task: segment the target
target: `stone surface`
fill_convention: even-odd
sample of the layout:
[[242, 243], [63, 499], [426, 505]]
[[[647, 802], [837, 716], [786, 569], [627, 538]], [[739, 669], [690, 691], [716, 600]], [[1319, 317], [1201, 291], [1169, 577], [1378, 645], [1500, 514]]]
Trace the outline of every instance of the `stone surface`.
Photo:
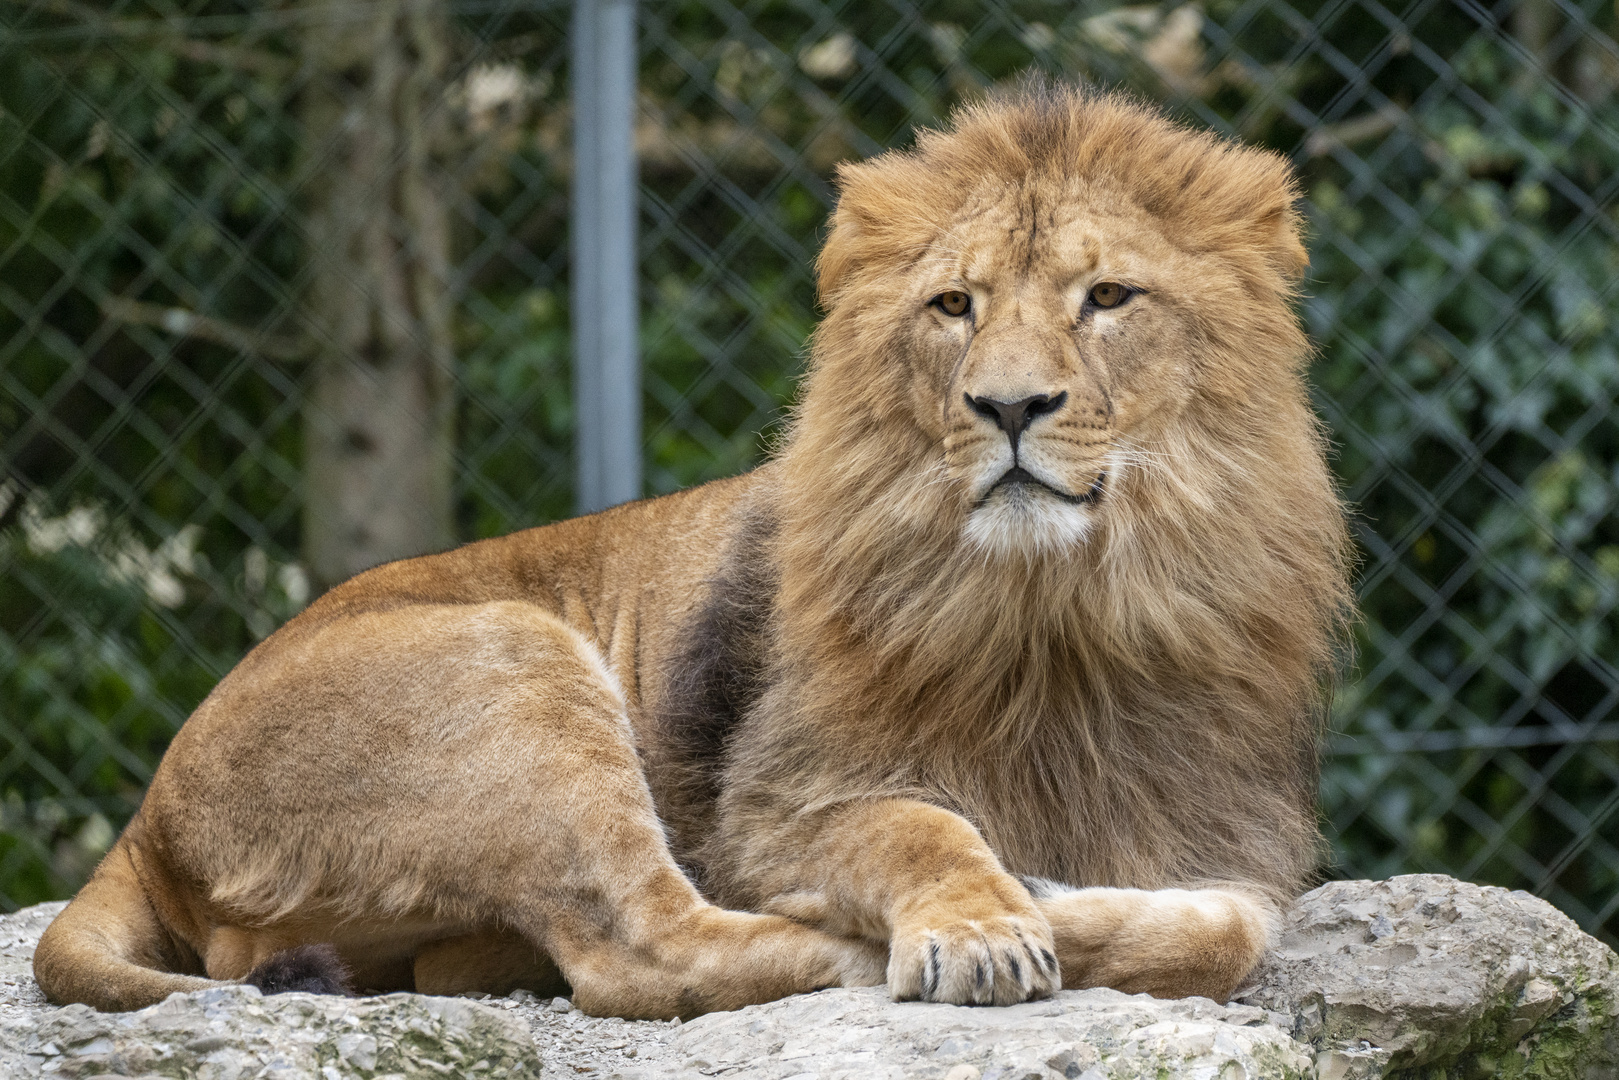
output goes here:
[[1304, 897], [1286, 920], [1276, 951], [1230, 1006], [1199, 999], [1165, 1002], [1103, 990], [1065, 992], [1050, 1000], [1001, 1009], [890, 1003], [881, 989], [825, 991], [679, 1024], [587, 1018], [561, 998], [448, 999], [399, 994], [358, 1000], [289, 994], [264, 999], [253, 989], [232, 986], [181, 996], [134, 1014], [99, 1014], [78, 1005], [59, 1010], [44, 1003], [30, 972], [33, 944], [61, 905], [42, 905], [0, 919], [0, 1077], [158, 1076], [216, 1080], [470, 1076], [697, 1080], [717, 1076], [756, 1080], [1134, 1080], [1286, 1080], [1290, 1078], [1450, 1080], [1497, 1075], [1594, 1080], [1619, 1077], [1619, 960], [1542, 900], [1431, 875], [1377, 882], [1334, 882]]
[[78, 1004], [32, 1020], [6, 1024], [0, 1036], [17, 1051], [5, 1065], [7, 1077], [83, 1077], [100, 1075], [241, 1078], [261, 1076], [337, 1079], [347, 1076], [539, 1077], [541, 1063], [527, 1026], [507, 1013], [465, 1000], [400, 994], [355, 1001], [301, 994], [261, 997], [254, 988], [233, 985], [182, 995], [131, 1015], [101, 1014]]
[[1466, 884], [1438, 875], [1412, 875], [1381, 882], [1332, 882], [1304, 896], [1288, 916], [1276, 948], [1237, 999], [1292, 1016], [1291, 1035], [1313, 1047], [1321, 1076], [1339, 1080], [1397, 1073], [1461, 1076], [1527, 1073], [1550, 1076], [1619, 1078], [1619, 964], [1614, 953], [1549, 904], [1525, 893]]
[[828, 991], [692, 1020], [666, 1043], [660, 1061], [636, 1076], [676, 1076], [686, 1080], [718, 1075], [777, 1080], [844, 1077], [880, 1080], [1119, 1080], [1138, 1077], [1213, 1080], [1285, 1080], [1316, 1076], [1307, 1050], [1270, 1022], [1265, 1010], [1250, 1006], [1222, 1006], [1201, 997], [1165, 1003], [1102, 989], [1061, 993], [1052, 999], [1003, 1008], [891, 1003], [882, 988]]

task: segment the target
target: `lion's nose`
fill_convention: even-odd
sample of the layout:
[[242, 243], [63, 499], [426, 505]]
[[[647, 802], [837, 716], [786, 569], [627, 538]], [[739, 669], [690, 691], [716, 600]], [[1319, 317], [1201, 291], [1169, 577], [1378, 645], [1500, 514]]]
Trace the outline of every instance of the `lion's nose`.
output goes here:
[[1021, 434], [1037, 416], [1058, 411], [1065, 403], [1069, 394], [1065, 390], [1055, 395], [1034, 395], [1012, 402], [1001, 401], [992, 398], [964, 395], [968, 408], [996, 423], [1007, 434], [1015, 454]]

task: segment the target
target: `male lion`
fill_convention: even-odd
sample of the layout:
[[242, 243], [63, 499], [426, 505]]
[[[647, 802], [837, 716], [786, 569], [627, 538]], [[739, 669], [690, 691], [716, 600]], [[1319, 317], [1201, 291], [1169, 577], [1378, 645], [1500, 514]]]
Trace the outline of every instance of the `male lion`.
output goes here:
[[359, 988], [444, 993], [569, 986], [584, 1011], [630, 1017], [690, 1016], [832, 985], [887, 983], [893, 998], [1005, 1005], [1073, 986], [1226, 998], [1262, 954], [1275, 910], [1310, 874], [1318, 845], [1313, 799], [1320, 703], [1348, 607], [1345, 525], [1300, 372], [1310, 351], [1290, 305], [1304, 264], [1293, 181], [1282, 158], [1185, 129], [1119, 96], [1031, 86], [964, 111], [914, 147], [840, 169], [841, 196], [817, 271], [825, 310], [791, 432], [772, 462], [742, 477], [370, 571], [331, 591], [254, 650], [210, 695], [176, 737], [130, 827], [40, 943], [34, 969], [50, 999], [124, 1011], [220, 980], [337, 989], [340, 961]]

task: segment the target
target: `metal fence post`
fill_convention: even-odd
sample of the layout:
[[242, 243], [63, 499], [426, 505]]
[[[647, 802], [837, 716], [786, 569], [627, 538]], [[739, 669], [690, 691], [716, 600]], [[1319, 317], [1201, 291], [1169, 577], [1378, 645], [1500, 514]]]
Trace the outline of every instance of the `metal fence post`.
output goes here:
[[633, 137], [636, 96], [636, 6], [634, 0], [575, 0], [572, 51], [575, 162], [572, 213], [572, 319], [577, 466], [576, 506], [584, 514], [641, 496], [640, 369], [638, 340], [637, 173]]

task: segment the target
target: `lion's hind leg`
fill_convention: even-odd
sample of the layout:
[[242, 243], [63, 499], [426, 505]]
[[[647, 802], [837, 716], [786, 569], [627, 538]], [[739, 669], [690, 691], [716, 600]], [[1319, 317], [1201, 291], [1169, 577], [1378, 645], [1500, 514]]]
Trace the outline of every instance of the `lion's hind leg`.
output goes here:
[[[252, 813], [230, 821], [232, 850], [254, 852], [235, 875], [214, 875], [216, 904], [265, 905], [249, 959], [212, 973], [238, 977], [270, 950], [306, 942], [331, 942], [350, 964], [368, 953], [399, 955], [420, 989], [447, 993], [537, 981], [555, 964], [583, 1010], [603, 1015], [666, 1018], [737, 1007], [849, 981], [880, 981], [881, 966], [861, 943], [839, 939], [783, 918], [720, 910], [704, 900], [673, 859], [638, 757], [622, 691], [593, 643], [545, 610], [520, 602], [422, 606], [358, 615], [312, 635], [278, 678], [304, 686], [293, 733], [306, 777], [295, 787], [245, 776], [219, 780], [252, 786]], [[257, 816], [287, 823], [254, 844]], [[320, 847], [299, 841], [299, 824], [319, 822]], [[517, 938], [521, 952], [493, 963], [490, 951]], [[365, 971], [356, 969], [357, 985], [373, 986]]]
[[[183, 907], [195, 911], [192, 947], [214, 979], [241, 979], [279, 952], [302, 945], [329, 945], [348, 968], [358, 989], [492, 990], [505, 981], [560, 970], [581, 1009], [599, 1014], [658, 1019], [731, 1008], [850, 981], [881, 981], [868, 947], [781, 918], [724, 911], [703, 900], [670, 853], [637, 752], [624, 695], [595, 645], [557, 617], [531, 604], [499, 601], [481, 604], [417, 604], [337, 618], [289, 638], [260, 664], [239, 669], [178, 736], [143, 808], [174, 879], [199, 883]], [[521, 939], [522, 954], [492, 966], [480, 934]]]
[[1065, 990], [1104, 986], [1128, 993], [1147, 993], [1160, 998], [1203, 996], [1224, 1002], [1261, 960], [1274, 932], [1275, 914], [1270, 905], [1239, 889], [1220, 888], [1147, 890], [1112, 888], [1072, 888], [1039, 879], [1024, 879], [1053, 932]]

